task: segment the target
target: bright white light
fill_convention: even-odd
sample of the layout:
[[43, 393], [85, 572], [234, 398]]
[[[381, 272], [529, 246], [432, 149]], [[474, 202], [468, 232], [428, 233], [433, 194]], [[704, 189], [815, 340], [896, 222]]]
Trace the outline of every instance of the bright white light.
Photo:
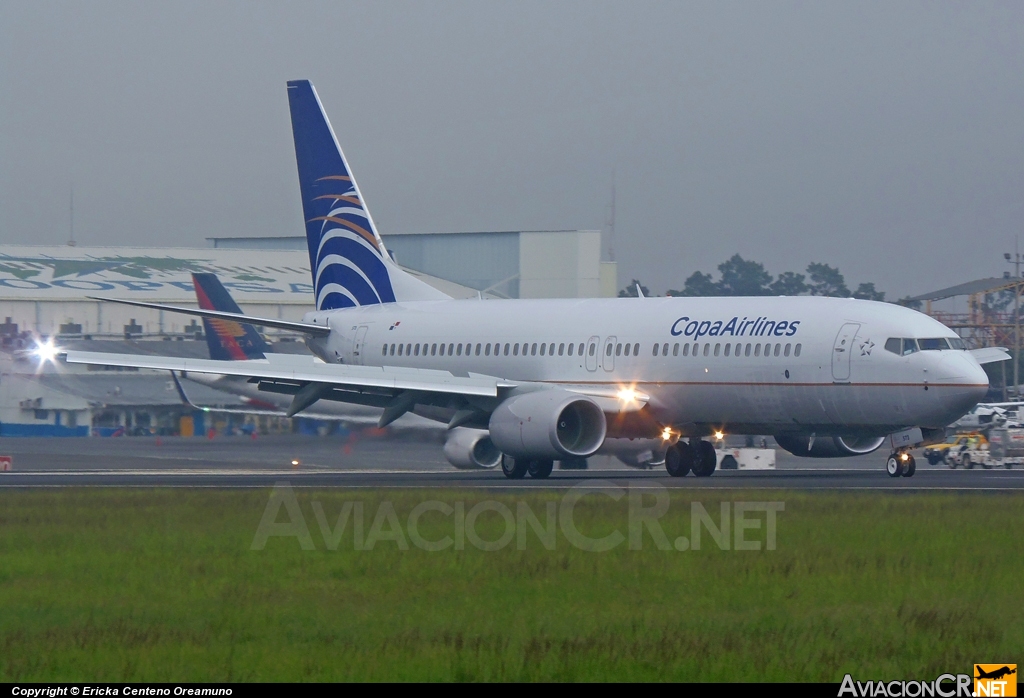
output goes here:
[[721, 431], [716, 431], [714, 434], [714, 438], [719, 441], [723, 440], [724, 438], [724, 433]]
[[666, 426], [663, 430], [661, 435], [662, 439], [666, 441], [672, 439], [672, 429]]
[[54, 345], [52, 339], [49, 339], [44, 342], [37, 344], [33, 352], [40, 362], [53, 362], [60, 351], [60, 348]]
[[293, 459], [291, 462], [292, 467], [296, 467], [300, 464], [299, 460]]
[[617, 394], [619, 400], [626, 403], [633, 402], [637, 400], [637, 394], [635, 390], [631, 388], [624, 388], [619, 390]]

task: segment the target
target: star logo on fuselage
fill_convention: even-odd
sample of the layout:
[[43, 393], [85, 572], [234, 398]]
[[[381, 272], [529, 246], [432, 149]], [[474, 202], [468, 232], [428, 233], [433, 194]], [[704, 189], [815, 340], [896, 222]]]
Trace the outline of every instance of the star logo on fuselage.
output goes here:
[[875, 344], [870, 340], [863, 341], [860, 346], [861, 356], [870, 356], [872, 350]]

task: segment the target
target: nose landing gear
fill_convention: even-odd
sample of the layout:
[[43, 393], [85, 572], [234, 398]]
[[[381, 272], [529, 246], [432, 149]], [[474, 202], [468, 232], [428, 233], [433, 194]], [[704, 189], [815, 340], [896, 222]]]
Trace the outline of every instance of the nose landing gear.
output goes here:
[[907, 449], [901, 449], [889, 455], [886, 464], [886, 471], [890, 477], [910, 477], [914, 475], [916, 471], [916, 462], [912, 454]]

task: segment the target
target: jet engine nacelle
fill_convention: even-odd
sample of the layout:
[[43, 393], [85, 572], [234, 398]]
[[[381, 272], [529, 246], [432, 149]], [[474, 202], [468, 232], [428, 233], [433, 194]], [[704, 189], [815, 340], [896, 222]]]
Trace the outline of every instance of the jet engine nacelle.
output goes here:
[[501, 461], [501, 452], [494, 444], [486, 430], [458, 427], [450, 431], [443, 448], [444, 455], [455, 468], [468, 470], [475, 469], [488, 469], [495, 468]]
[[492, 442], [502, 452], [514, 458], [553, 459], [589, 457], [604, 443], [607, 430], [605, 415], [598, 405], [590, 398], [562, 390], [551, 389], [531, 392], [511, 397], [500, 404], [490, 416], [489, 431]]
[[844, 457], [867, 454], [873, 452], [885, 442], [886, 437], [864, 436], [824, 437], [814, 437], [791, 435], [775, 435], [775, 440], [783, 449], [796, 456], [815, 458], [827, 458]]

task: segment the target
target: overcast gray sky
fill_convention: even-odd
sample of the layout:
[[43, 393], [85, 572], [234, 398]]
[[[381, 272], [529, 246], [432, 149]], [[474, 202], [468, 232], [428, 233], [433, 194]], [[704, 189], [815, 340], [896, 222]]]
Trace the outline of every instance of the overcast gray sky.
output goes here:
[[285, 87], [286, 79], [309, 78], [315, 83], [380, 231], [605, 228], [613, 168], [618, 190], [616, 254], [621, 282], [637, 276], [659, 293], [738, 252], [777, 273], [820, 261], [838, 265], [851, 285], [872, 280], [892, 298], [1004, 271], [1003, 253], [1024, 230], [1024, 3], [542, 2], [53, 2], [0, 0], [0, 242], [61, 244], [67, 240], [69, 188], [74, 181], [77, 237], [82, 245], [205, 246], [205, 236], [299, 234], [302, 227]]

